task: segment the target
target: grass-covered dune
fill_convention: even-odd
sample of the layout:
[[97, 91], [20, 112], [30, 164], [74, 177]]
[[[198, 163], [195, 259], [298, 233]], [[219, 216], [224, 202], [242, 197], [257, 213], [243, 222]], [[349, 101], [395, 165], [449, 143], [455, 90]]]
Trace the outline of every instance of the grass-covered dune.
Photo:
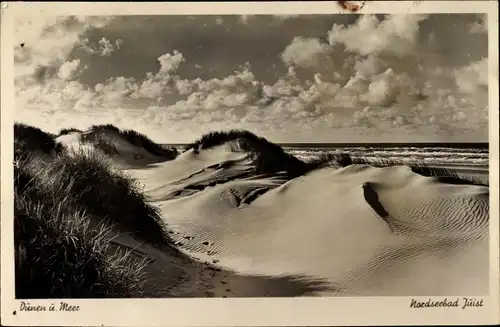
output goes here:
[[87, 131], [82, 131], [73, 128], [61, 130], [58, 136], [65, 135], [72, 133], [80, 133], [80, 142], [93, 144], [97, 148], [101, 150], [108, 155], [115, 155], [119, 154], [119, 151], [113, 143], [112, 139], [118, 137], [132, 145], [140, 148], [155, 156], [161, 157], [170, 160], [175, 158], [178, 154], [176, 148], [167, 147], [154, 142], [146, 136], [133, 130], [120, 129], [115, 126], [110, 124], [104, 125], [93, 125]]
[[[352, 157], [347, 153], [326, 153], [316, 158], [306, 162], [299, 159], [292, 155], [285, 152], [282, 147], [254, 134], [254, 133], [244, 130], [229, 130], [227, 131], [216, 131], [207, 133], [197, 140], [187, 145], [186, 149], [205, 150], [228, 143], [230, 143], [234, 151], [239, 151], [248, 152], [254, 159], [254, 163], [258, 174], [274, 173], [282, 171], [287, 173], [288, 177], [292, 178], [300, 176], [317, 169], [328, 167], [345, 167], [351, 165], [369, 165], [377, 167], [404, 166], [408, 166], [414, 172], [423, 176], [436, 178], [442, 182], [454, 184], [476, 184], [483, 185], [478, 181], [460, 176], [455, 172], [447, 168], [434, 167], [420, 163], [416, 163], [408, 165], [401, 161], [380, 159], [374, 161], [370, 161], [361, 157]], [[234, 140], [236, 143], [231, 144]]]
[[227, 131], [218, 131], [205, 134], [201, 138], [187, 146], [187, 150], [191, 149], [198, 150], [203, 150], [229, 143], [235, 151], [240, 151], [249, 153], [253, 158], [257, 174], [262, 174], [275, 173], [281, 171], [286, 172], [289, 177], [293, 178], [304, 174], [307, 169], [307, 165], [302, 161], [292, 155], [285, 152], [280, 146], [273, 143], [246, 130], [231, 130]]
[[[122, 130], [112, 125], [95, 125], [84, 131], [71, 128], [62, 130], [56, 135], [44, 132], [38, 128], [16, 123], [14, 128], [15, 254], [16, 297], [21, 298], [55, 298], [136, 297], [153, 296], [143, 287], [148, 278], [145, 262], [134, 258], [125, 251], [110, 250], [113, 239], [118, 234], [132, 235], [139, 242], [150, 245], [158, 249], [172, 249], [174, 244], [159, 209], [150, 202], [136, 180], [117, 168], [108, 158], [121, 155], [127, 144], [168, 161], [174, 160], [178, 156], [177, 150], [157, 144], [146, 136], [131, 130]], [[194, 153], [227, 144], [230, 151], [248, 153], [257, 174], [272, 174], [286, 172], [287, 180], [329, 167], [345, 167], [355, 164], [372, 165], [382, 167], [403, 164], [395, 161], [368, 162], [362, 158], [353, 158], [346, 154], [327, 154], [317, 159], [305, 162], [287, 153], [279, 146], [248, 131], [233, 130], [208, 133], [186, 147]], [[479, 184], [472, 180], [465, 179], [448, 170], [415, 165], [410, 168], [418, 174], [438, 179], [442, 182], [457, 184]], [[69, 147], [58, 140], [74, 134], [80, 148]]]
[[132, 259], [124, 252], [109, 253], [109, 226], [103, 219], [102, 224], [95, 224], [99, 217], [92, 217], [84, 211], [85, 206], [78, 206], [74, 198], [70, 196], [70, 188], [56, 181], [51, 185], [32, 179], [37, 165], [23, 162], [15, 171], [16, 178], [15, 183], [14, 224], [16, 261], [15, 266], [15, 289], [17, 298], [64, 298], [68, 297], [85, 298], [118, 297], [140, 297], [145, 279], [143, 263]]
[[[169, 246], [170, 240], [157, 208], [149, 204], [135, 181], [115, 168], [98, 151], [70, 151], [54, 140], [54, 136], [30, 126], [15, 124], [15, 234], [16, 268], [16, 296], [22, 298], [67, 297], [132, 297], [141, 296], [142, 283], [144, 282], [143, 263], [132, 260], [125, 252], [108, 253], [111, 237], [117, 233], [132, 234], [135, 238], [158, 247]], [[50, 155], [50, 160], [46, 160], [42, 155]]]
[[24, 158], [34, 154], [51, 156], [62, 152], [64, 147], [55, 140], [55, 135], [47, 133], [38, 128], [24, 124], [16, 123], [14, 127], [14, 154], [15, 158]]

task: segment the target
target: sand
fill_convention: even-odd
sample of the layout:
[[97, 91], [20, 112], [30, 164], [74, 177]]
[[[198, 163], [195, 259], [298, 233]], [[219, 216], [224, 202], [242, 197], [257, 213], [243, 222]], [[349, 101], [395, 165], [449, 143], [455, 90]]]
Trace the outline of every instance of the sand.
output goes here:
[[[192, 297], [291, 296], [421, 296], [484, 295], [488, 294], [488, 250], [489, 188], [484, 186], [444, 184], [436, 179], [422, 176], [403, 166], [377, 168], [366, 165], [354, 165], [343, 168], [324, 168], [288, 181], [279, 173], [272, 176], [257, 176], [252, 173], [252, 163], [247, 154], [228, 144], [205, 150], [184, 152], [174, 160], [161, 162], [136, 148], [120, 142], [120, 158], [115, 165], [138, 180], [151, 201], [158, 206], [182, 255], [176, 255], [171, 251], [161, 251], [135, 241], [128, 236], [123, 236], [120, 242], [148, 255], [153, 260], [148, 268], [151, 275], [149, 285], [165, 296]], [[144, 164], [138, 168], [135, 153], [141, 153]], [[66, 144], [76, 144], [67, 134], [61, 141]]]

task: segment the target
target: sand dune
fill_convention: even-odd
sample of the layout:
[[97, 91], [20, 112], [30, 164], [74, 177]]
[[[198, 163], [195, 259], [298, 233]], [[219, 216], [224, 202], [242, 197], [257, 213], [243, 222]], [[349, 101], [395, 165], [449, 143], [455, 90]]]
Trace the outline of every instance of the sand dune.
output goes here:
[[[175, 231], [174, 238], [182, 243], [181, 250], [197, 259], [214, 262], [221, 268], [244, 275], [280, 277], [285, 276], [303, 276], [307, 279], [324, 281], [327, 285], [317, 294], [368, 295], [419, 295], [486, 294], [488, 287], [488, 203], [489, 189], [485, 186], [444, 184], [431, 177], [424, 177], [403, 166], [377, 168], [364, 165], [354, 165], [339, 169], [325, 168], [288, 181], [277, 176], [242, 180], [235, 178], [247, 171], [250, 164], [237, 152], [231, 152], [227, 146], [196, 152], [190, 150], [174, 161], [169, 161], [145, 171], [138, 170], [129, 172], [139, 178], [161, 210], [166, 223]], [[242, 200], [253, 192], [264, 193], [248, 204]], [[235, 160], [226, 168], [214, 168], [215, 164], [223, 167], [230, 160]]]
[[[112, 159], [116, 166], [138, 181], [151, 202], [158, 206], [175, 246], [183, 255], [162, 251], [122, 234], [116, 242], [149, 256], [150, 287], [170, 296], [296, 296], [319, 295], [344, 296], [397, 296], [483, 295], [488, 293], [488, 246], [489, 188], [481, 185], [446, 183], [436, 177], [426, 177], [405, 166], [379, 168], [367, 165], [332, 166], [316, 169], [295, 178], [279, 165], [274, 170], [267, 167], [266, 173], [259, 170], [257, 157], [255, 151], [249, 151], [248, 140], [237, 138], [206, 147], [193, 147], [172, 159], [155, 155], [110, 132], [102, 136], [119, 151]], [[93, 142], [81, 143], [81, 132], [59, 136], [56, 140], [70, 148], [97, 149]]]
[[[467, 252], [487, 246], [488, 190], [482, 187], [470, 186], [441, 185], [410, 172], [403, 167], [393, 167], [386, 169], [366, 167], [348, 167], [347, 169], [333, 170], [325, 169], [287, 183], [266, 193], [249, 205], [236, 206], [232, 200], [233, 193], [245, 193], [249, 187], [257, 188], [270, 184], [262, 180], [249, 185], [245, 181], [226, 184], [177, 200], [158, 202], [167, 223], [179, 233], [179, 239], [186, 235], [194, 237], [188, 241], [183, 240], [186, 252], [203, 260], [215, 259], [220, 266], [243, 274], [273, 276], [289, 275], [305, 276], [328, 281], [338, 293], [368, 295], [437, 295], [457, 292], [474, 293], [487, 291], [487, 256], [466, 256]], [[389, 214], [382, 218], [364, 197], [363, 183], [372, 182], [381, 204]], [[473, 267], [475, 273], [469, 277], [467, 267]], [[410, 272], [421, 271], [421, 276]], [[435, 278], [438, 271], [443, 277]]]
[[[132, 144], [120, 134], [112, 130], [107, 130], [104, 132], [91, 130], [82, 133], [75, 132], [59, 136], [54, 140], [73, 150], [94, 150], [100, 145], [107, 145], [110, 149], [105, 153], [119, 168], [124, 169], [143, 166], [164, 161], [165, 158], [152, 153], [148, 151], [143, 147]], [[86, 137], [90, 140], [84, 141]], [[115, 153], [108, 153], [112, 151]]]

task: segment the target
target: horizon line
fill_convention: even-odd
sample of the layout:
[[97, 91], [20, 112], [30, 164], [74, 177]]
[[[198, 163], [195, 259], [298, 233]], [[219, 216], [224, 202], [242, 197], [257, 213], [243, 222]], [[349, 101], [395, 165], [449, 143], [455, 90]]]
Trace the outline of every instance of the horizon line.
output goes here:
[[[451, 145], [455, 146], [460, 145], [479, 145], [488, 147], [490, 142], [489, 141], [475, 142], [471, 141], [467, 142], [459, 142], [450, 141], [446, 142], [272, 142], [278, 145], [335, 145], [339, 146], [360, 145], [380, 145], [395, 146], [402, 145], [409, 146], [407, 145], [416, 146], [422, 145], [437, 146], [442, 146]], [[160, 144], [173, 145], [190, 145], [190, 142], [186, 143], [172, 142], [162, 143]]]

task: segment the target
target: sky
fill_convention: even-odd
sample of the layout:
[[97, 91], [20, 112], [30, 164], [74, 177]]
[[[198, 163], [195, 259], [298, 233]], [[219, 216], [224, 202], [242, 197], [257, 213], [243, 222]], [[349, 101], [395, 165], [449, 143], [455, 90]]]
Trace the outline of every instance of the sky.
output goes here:
[[121, 128], [134, 129], [161, 143], [187, 143], [210, 131], [229, 129], [247, 129], [274, 142], [488, 142], [488, 39], [485, 15], [467, 14], [452, 14], [326, 15], [204, 16], [108, 16], [20, 17], [15, 20], [15, 120], [33, 125], [49, 132], [71, 127], [84, 129], [94, 124], [113, 124]]

